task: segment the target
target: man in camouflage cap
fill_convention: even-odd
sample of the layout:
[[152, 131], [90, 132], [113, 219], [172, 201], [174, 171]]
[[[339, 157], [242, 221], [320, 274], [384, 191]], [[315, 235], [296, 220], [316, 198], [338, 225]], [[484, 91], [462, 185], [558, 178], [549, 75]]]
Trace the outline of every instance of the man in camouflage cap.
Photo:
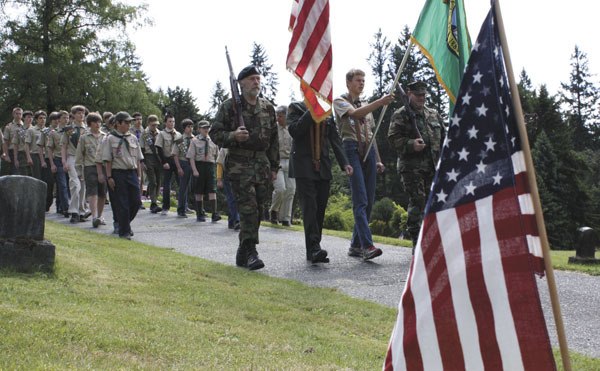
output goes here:
[[423, 81], [416, 81], [407, 85], [407, 93], [411, 107], [403, 107], [393, 113], [389, 129], [388, 136], [390, 143], [399, 156], [398, 169], [403, 181], [405, 192], [409, 195], [407, 230], [413, 243], [413, 249], [416, 244], [426, 202], [440, 154], [441, 146], [445, 137], [445, 127], [439, 113], [425, 106], [427, 86]]
[[277, 127], [274, 107], [265, 99], [259, 97], [261, 89], [261, 77], [255, 66], [248, 66], [240, 72], [237, 79], [241, 88], [241, 111], [244, 123], [238, 122], [235, 111], [235, 103], [231, 98], [221, 104], [210, 133], [211, 138], [221, 147], [229, 148], [224, 170], [231, 183], [238, 207], [240, 216], [239, 248], [236, 257], [236, 264], [252, 270], [263, 268], [264, 264], [258, 256], [256, 246], [259, 242], [258, 233], [261, 210], [268, 195], [267, 183], [275, 180], [279, 166], [279, 156]]

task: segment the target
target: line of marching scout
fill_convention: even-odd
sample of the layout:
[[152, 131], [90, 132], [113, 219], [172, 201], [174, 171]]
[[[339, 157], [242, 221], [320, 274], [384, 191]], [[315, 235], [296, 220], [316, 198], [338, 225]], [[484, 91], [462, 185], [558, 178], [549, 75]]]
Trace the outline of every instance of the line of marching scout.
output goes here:
[[[312, 263], [329, 263], [328, 253], [321, 245], [322, 229], [332, 176], [333, 156], [349, 179], [355, 224], [347, 255], [369, 260], [379, 256], [384, 252], [373, 244], [369, 223], [375, 198], [376, 175], [385, 170], [379, 154], [373, 134], [374, 125], [373, 111], [392, 102], [396, 98], [391, 93], [369, 103], [361, 98], [365, 82], [365, 73], [357, 68], [346, 73], [347, 92], [333, 101], [334, 114], [317, 124], [303, 102], [293, 102], [288, 106], [275, 107], [261, 96], [261, 74], [254, 65], [240, 70], [234, 85], [241, 90], [220, 105], [213, 123], [185, 119], [180, 123], [181, 132], [176, 129], [173, 114], [164, 115], [164, 129], [159, 131], [160, 121], [156, 115], [148, 115], [145, 128], [142, 114], [123, 112], [98, 114], [78, 104], [69, 110], [49, 113], [25, 111], [18, 107], [13, 109], [13, 120], [0, 131], [2, 146], [1, 175], [32, 175], [48, 185], [46, 212], [54, 202], [57, 212], [75, 223], [91, 221], [94, 228], [107, 224], [102, 214], [109, 198], [112, 211], [114, 233], [125, 239], [132, 239], [131, 222], [144, 207], [141, 200], [145, 184], [150, 213], [167, 216], [171, 208], [171, 185], [173, 178], [178, 185], [176, 217], [183, 219], [194, 213], [198, 222], [210, 220], [215, 223], [221, 219], [217, 207], [217, 188], [223, 189], [228, 205], [228, 228], [239, 231], [239, 244], [235, 259], [236, 265], [252, 270], [263, 268], [264, 264], [258, 253], [260, 220], [266, 217], [274, 224], [291, 225], [293, 196], [298, 193], [305, 235], [306, 259]], [[425, 106], [426, 84], [416, 81], [407, 86], [409, 104], [392, 114], [388, 137], [399, 158], [399, 171], [409, 196], [408, 227], [411, 239], [416, 242], [430, 185], [446, 129], [439, 113]], [[162, 199], [159, 205], [159, 193], [162, 188]]]

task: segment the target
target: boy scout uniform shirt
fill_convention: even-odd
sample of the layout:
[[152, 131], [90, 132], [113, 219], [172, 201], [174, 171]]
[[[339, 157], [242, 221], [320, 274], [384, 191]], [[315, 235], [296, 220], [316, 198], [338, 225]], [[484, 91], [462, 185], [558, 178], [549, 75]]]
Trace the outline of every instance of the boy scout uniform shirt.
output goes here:
[[129, 132], [121, 136], [113, 134], [109, 135], [104, 141], [102, 145], [102, 158], [103, 162], [112, 162], [111, 167], [112, 169], [125, 170], [133, 170], [138, 168], [138, 162], [144, 158], [137, 138]]
[[357, 109], [358, 107], [368, 103], [365, 101], [350, 102], [347, 94], [345, 94], [335, 99], [333, 105], [340, 135], [343, 141], [359, 141], [357, 130], [360, 130], [360, 142], [368, 142], [372, 136], [372, 131], [375, 125], [373, 117], [371, 113], [367, 114], [363, 119], [357, 120], [353, 119], [347, 114], [350, 109]]
[[218, 152], [218, 147], [209, 137], [205, 137], [200, 134], [198, 134], [191, 142], [190, 146], [187, 152], [187, 158], [188, 158], [194, 161], [207, 162], [215, 163]]
[[11, 134], [11, 138], [14, 150], [15, 148], [19, 152], [21, 152], [25, 150], [25, 140], [27, 129], [22, 125], [18, 125], [14, 127]]
[[67, 131], [63, 133], [61, 139], [61, 145], [66, 142], [68, 143], [67, 150], [67, 154], [70, 156], [75, 156], [77, 149], [77, 144], [81, 137], [87, 133], [87, 129], [83, 126], [76, 126], [71, 130], [70, 136]]
[[8, 144], [8, 148], [11, 149], [13, 148], [12, 140], [13, 134], [13, 130], [14, 130], [16, 126], [21, 126], [24, 124], [21, 122], [18, 123], [14, 121], [9, 122], [11, 123], [6, 124], [3, 134], [4, 139]]
[[161, 131], [157, 129], [154, 133], [149, 129], [151, 128], [146, 128], [142, 134], [139, 140], [141, 148], [144, 155], [157, 154], [156, 149], [152, 150], [152, 145], [155, 145], [158, 137]]
[[182, 135], [174, 129], [172, 131], [168, 131], [165, 129], [159, 133], [156, 139], [155, 146], [161, 147], [164, 155], [167, 159], [172, 157], [172, 148], [175, 140], [179, 139]]
[[26, 132], [25, 137], [25, 141], [29, 146], [29, 150], [31, 154], [38, 154], [39, 152], [39, 148], [37, 144], [42, 134], [42, 129], [40, 129], [37, 125], [29, 128]]
[[97, 150], [103, 141], [105, 134], [101, 132], [98, 133], [97, 136], [90, 132], [81, 137], [77, 148], [76, 161], [76, 166], [86, 167], [87, 166], [95, 166], [96, 162], [97, 154]]
[[176, 140], [172, 148], [172, 156], [178, 155], [179, 160], [183, 160], [187, 161], [188, 160], [187, 156], [188, 150], [192, 141], [194, 137], [193, 135], [189, 135], [183, 134], [179, 140]]
[[41, 129], [41, 133], [36, 143], [37, 146], [41, 148], [39, 149], [44, 152], [44, 155], [46, 159], [50, 158], [48, 157], [47, 144], [49, 137], [54, 130], [51, 126]]
[[60, 159], [61, 157], [61, 139], [62, 135], [59, 131], [59, 128], [50, 131], [46, 143], [46, 147], [47, 151], [52, 149], [54, 158]]

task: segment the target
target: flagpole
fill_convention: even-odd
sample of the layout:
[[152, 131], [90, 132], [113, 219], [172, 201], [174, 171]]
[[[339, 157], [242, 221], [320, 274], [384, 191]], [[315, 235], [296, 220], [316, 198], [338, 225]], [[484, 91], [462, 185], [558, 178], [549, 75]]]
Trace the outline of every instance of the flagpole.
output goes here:
[[533, 203], [538, 230], [543, 253], [548, 286], [559, 343], [560, 351], [564, 369], [566, 371], [571, 371], [571, 366], [568, 348], [555, 280], [551, 259], [549, 245], [536, 180], [534, 168], [519, 95], [518, 89], [515, 80], [502, 17], [499, 2], [499, 0], [494, 0], [494, 6], [496, 14], [496, 19], [503, 51], [504, 57], [517, 123], [527, 170], [527, 176]]
[[[412, 48], [414, 44], [413, 44], [411, 39], [409, 39], [409, 43], [406, 51], [399, 67], [393, 84], [388, 94], [392, 94], [395, 90], [402, 72], [406, 64], [411, 52]], [[362, 162], [366, 162], [368, 156], [371, 148], [373, 144], [376, 139], [376, 135], [379, 129], [387, 109], [388, 105], [384, 105], [382, 110], [378, 119], [378, 121], [372, 136], [371, 140], [369, 141], [369, 145], [365, 153], [365, 156]]]

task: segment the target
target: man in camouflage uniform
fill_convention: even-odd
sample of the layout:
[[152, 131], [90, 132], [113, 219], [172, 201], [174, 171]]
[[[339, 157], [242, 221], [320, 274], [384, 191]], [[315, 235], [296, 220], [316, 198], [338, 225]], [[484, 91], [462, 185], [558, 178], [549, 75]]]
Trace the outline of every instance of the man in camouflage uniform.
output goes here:
[[228, 148], [228, 154], [225, 165], [226, 177], [230, 179], [239, 210], [240, 220], [239, 246], [236, 257], [236, 264], [254, 270], [264, 267], [264, 263], [259, 259], [256, 246], [259, 242], [258, 230], [260, 217], [265, 200], [269, 197], [267, 183], [275, 181], [279, 165], [279, 155], [277, 129], [274, 107], [266, 100], [259, 97], [261, 86], [261, 77], [255, 66], [248, 66], [240, 72], [237, 79], [241, 88], [242, 114], [244, 123], [238, 123], [234, 108], [235, 102], [231, 99], [226, 100], [220, 107], [211, 130], [210, 135], [219, 146]]
[[[445, 136], [445, 128], [440, 114], [434, 110], [425, 106], [427, 86], [424, 82], [418, 81], [408, 85], [407, 93], [410, 103], [410, 111], [405, 107], [399, 108], [392, 116], [388, 134], [388, 139], [397, 152], [399, 159], [399, 172], [402, 176], [405, 192], [409, 195], [407, 230], [413, 243], [413, 250], [416, 245], [426, 202], [440, 154], [441, 146]], [[410, 118], [413, 111], [415, 116], [415, 122]]]

